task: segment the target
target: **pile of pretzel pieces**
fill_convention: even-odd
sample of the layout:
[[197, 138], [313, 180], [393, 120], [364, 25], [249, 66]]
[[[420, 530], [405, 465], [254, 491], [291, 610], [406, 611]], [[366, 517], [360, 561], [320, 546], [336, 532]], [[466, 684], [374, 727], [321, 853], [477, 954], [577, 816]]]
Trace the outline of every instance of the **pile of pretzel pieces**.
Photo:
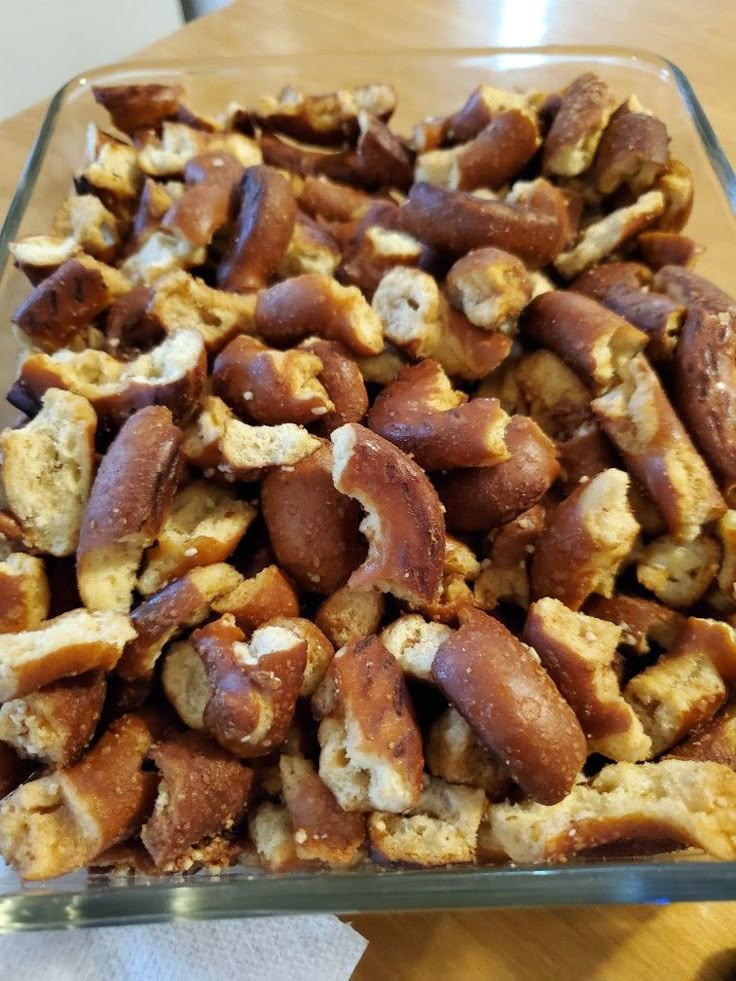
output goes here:
[[390, 129], [397, 93], [379, 83], [315, 96], [288, 89], [250, 109], [231, 103], [219, 118], [194, 112], [177, 84], [96, 88], [115, 133], [90, 125], [87, 158], [50, 231], [14, 242], [11, 253], [34, 287], [12, 318], [26, 349], [7, 399], [24, 417], [0, 438], [0, 854], [25, 879], [45, 879], [86, 867], [152, 875], [249, 864], [273, 871], [377, 864], [420, 867], [564, 861], [573, 856], [657, 852], [736, 859], [736, 547], [736, 302], [692, 269], [701, 249], [683, 233], [693, 204], [693, 179], [686, 165], [671, 157], [667, 127], [631, 94], [623, 101], [589, 72], [558, 93], [508, 92], [482, 83], [455, 114], [421, 120], [407, 139]]

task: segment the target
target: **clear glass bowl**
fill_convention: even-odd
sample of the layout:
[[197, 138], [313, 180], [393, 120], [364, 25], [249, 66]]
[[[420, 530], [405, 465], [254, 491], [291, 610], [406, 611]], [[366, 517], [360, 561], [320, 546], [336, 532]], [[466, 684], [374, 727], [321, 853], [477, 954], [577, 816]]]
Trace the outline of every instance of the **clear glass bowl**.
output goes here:
[[[686, 76], [666, 59], [630, 49], [549, 47], [537, 49], [419, 51], [286, 56], [192, 62], [141, 62], [103, 68], [70, 81], [52, 100], [0, 234], [0, 317], [7, 326], [15, 306], [28, 291], [28, 283], [8, 260], [8, 243], [21, 235], [46, 231], [84, 155], [86, 125], [91, 119], [105, 126], [107, 115], [93, 101], [91, 85], [157, 81], [183, 83], [193, 108], [215, 112], [234, 100], [246, 105], [263, 93], [275, 93], [288, 82], [306, 90], [321, 91], [376, 80], [393, 82], [401, 100], [394, 123], [403, 131], [424, 115], [451, 112], [481, 80], [508, 88], [557, 90], [582, 71], [595, 69], [623, 97], [632, 92], [668, 124], [674, 155], [683, 159], [695, 173], [696, 202], [688, 233], [708, 248], [697, 268], [724, 287], [732, 286], [736, 225], [736, 177]], [[80, 873], [47, 883], [21, 885], [13, 878], [0, 879], [0, 931], [324, 911], [355, 913], [362, 911], [603, 903], [655, 903], [736, 899], [736, 862], [707, 862], [687, 857], [671, 860], [591, 861], [536, 868], [467, 868], [436, 871], [364, 870], [273, 875], [238, 866], [218, 876], [202, 874], [164, 879], [126, 878]], [[18, 346], [9, 329], [0, 335], [0, 382], [6, 389], [13, 379]], [[0, 426], [14, 418], [13, 409], [0, 408]]]

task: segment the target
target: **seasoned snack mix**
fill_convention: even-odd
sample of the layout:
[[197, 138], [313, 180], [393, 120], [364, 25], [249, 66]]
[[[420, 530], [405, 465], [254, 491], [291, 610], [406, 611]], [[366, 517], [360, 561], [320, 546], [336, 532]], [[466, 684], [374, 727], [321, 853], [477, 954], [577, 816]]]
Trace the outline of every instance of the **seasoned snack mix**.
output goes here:
[[692, 269], [702, 247], [684, 234], [695, 192], [688, 164], [673, 157], [666, 124], [637, 99], [588, 71], [559, 92], [510, 92], [484, 82], [448, 115], [420, 119], [407, 136], [392, 123], [398, 95], [381, 82], [314, 95], [290, 88], [212, 117], [191, 108], [181, 85], [128, 85], [94, 90], [109, 127], [90, 126], [87, 153], [51, 226], [12, 244], [11, 254], [30, 286], [10, 325], [24, 348], [7, 399], [21, 414], [0, 436], [0, 854], [23, 879], [40, 880], [85, 868], [151, 876], [257, 865], [267, 871], [537, 863], [647, 852], [736, 860], [736, 301]]

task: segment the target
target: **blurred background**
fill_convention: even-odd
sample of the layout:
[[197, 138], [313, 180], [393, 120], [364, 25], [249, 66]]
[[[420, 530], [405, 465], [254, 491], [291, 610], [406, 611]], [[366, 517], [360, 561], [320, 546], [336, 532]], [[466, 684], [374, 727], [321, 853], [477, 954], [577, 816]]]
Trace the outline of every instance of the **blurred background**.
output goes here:
[[230, 0], [12, 0], [2, 0], [2, 36], [0, 66], [0, 120], [48, 96], [70, 78], [91, 68], [118, 60], [170, 33], [187, 21], [227, 5]]

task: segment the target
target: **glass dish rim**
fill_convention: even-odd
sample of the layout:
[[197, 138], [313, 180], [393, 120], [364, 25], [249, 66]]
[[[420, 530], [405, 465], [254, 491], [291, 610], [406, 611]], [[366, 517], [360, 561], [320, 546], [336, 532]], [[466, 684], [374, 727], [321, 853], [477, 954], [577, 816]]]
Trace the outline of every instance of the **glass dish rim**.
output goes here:
[[[575, 862], [545, 867], [483, 867], [415, 870], [381, 869], [279, 874], [249, 874], [241, 867], [236, 876], [225, 872], [220, 877], [153, 879], [142, 877], [104, 880], [95, 874], [84, 883], [67, 883], [24, 886], [21, 892], [0, 894], [0, 932], [162, 922], [297, 913], [338, 912], [348, 914], [392, 910], [437, 910], [450, 908], [576, 905], [594, 903], [664, 903], [681, 901], [722, 901], [736, 899], [736, 862], [691, 861], [645, 861]], [[670, 72], [732, 211], [736, 214], [736, 174], [686, 74], [672, 61], [646, 49], [603, 45], [549, 45], [536, 47], [464, 47], [260, 54], [248, 58], [249, 70], [287, 59], [295, 65], [309, 61], [433, 58], [449, 60], [509, 56], [517, 58], [613, 58]], [[52, 96], [0, 229], [0, 279], [5, 272], [10, 244], [20, 226], [42, 168], [63, 104], [75, 89], [112, 75], [225, 73], [246, 68], [241, 58], [152, 58], [108, 64], [74, 76]]]

